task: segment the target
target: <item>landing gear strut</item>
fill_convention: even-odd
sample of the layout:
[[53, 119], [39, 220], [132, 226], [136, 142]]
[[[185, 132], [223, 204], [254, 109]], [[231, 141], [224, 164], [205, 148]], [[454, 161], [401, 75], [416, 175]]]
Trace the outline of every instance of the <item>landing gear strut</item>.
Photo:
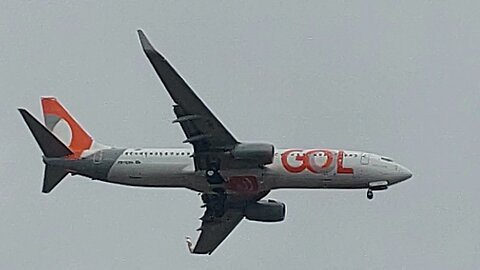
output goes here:
[[224, 182], [224, 181], [223, 177], [219, 174], [218, 170], [213, 168], [211, 169], [207, 169], [205, 173], [205, 175], [209, 184], [220, 184]]
[[219, 172], [219, 164], [216, 162], [211, 162], [209, 168], [205, 170], [205, 176], [209, 184], [212, 191], [211, 193], [205, 193], [202, 195], [202, 199], [206, 207], [206, 211], [205, 215], [208, 219], [212, 220], [216, 217], [218, 218], [223, 216], [225, 211], [225, 203], [227, 196], [224, 185], [225, 180]]
[[367, 194], [367, 198], [370, 200], [374, 199], [373, 198], [373, 191], [370, 189], [368, 189]]
[[389, 185], [388, 181], [382, 180], [384, 181], [378, 181], [370, 182], [368, 186], [369, 188], [367, 192], [367, 197], [369, 200], [373, 199], [373, 191], [379, 191], [388, 189], [388, 185]]

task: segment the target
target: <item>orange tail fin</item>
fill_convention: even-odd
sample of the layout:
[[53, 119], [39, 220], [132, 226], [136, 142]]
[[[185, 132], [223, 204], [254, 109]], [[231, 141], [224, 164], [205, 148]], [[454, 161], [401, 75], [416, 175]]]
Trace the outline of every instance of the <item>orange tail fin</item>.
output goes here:
[[74, 154], [78, 156], [86, 150], [91, 149], [94, 142], [92, 138], [80, 125], [59, 102], [55, 97], [42, 97], [41, 102], [44, 116], [45, 124], [49, 130], [57, 136]]

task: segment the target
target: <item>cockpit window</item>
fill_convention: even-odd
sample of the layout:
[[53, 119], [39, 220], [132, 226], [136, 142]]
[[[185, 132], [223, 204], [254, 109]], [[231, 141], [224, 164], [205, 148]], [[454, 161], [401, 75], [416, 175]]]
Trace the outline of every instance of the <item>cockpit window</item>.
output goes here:
[[385, 157], [381, 157], [381, 161], [382, 160], [389, 162], [393, 162], [393, 160], [389, 158]]

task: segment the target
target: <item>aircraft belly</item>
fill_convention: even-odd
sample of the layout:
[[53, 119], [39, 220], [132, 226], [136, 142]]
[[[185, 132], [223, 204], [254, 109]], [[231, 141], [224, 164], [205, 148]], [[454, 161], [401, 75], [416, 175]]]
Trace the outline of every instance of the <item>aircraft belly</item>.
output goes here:
[[[122, 158], [113, 164], [105, 181], [118, 184], [135, 186], [158, 187], [182, 187], [201, 192], [210, 192], [211, 188], [207, 181], [203, 171], [195, 171], [194, 164], [189, 160], [174, 160], [162, 162], [153, 162], [148, 160], [128, 159]], [[263, 183], [262, 170], [258, 169], [248, 170], [229, 170], [220, 172], [226, 181], [225, 187], [229, 193], [237, 193], [244, 194], [256, 193], [270, 189]]]
[[368, 187], [368, 182], [362, 180], [352, 176], [353, 175], [344, 175], [333, 173], [318, 173], [320, 174], [306, 172], [298, 173], [289, 173], [282, 170], [271, 169], [266, 171], [264, 178], [265, 183], [270, 189], [289, 188], [363, 188]]
[[289, 188], [363, 188], [368, 187], [368, 184], [363, 181], [359, 181], [350, 177], [308, 177], [296, 176], [284, 177], [278, 176], [271, 175], [263, 177], [266, 184], [270, 189]]
[[177, 187], [194, 188], [193, 186], [195, 182], [195, 171], [191, 162], [173, 162], [163, 163], [147, 162], [135, 163], [135, 161], [119, 161], [113, 165], [108, 175], [108, 181], [114, 183], [137, 186], [164, 187]]

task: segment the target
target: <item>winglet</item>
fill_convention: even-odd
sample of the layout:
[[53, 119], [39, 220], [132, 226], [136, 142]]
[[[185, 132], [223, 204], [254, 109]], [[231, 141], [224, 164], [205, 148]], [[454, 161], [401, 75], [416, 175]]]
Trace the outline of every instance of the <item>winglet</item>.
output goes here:
[[189, 252], [193, 254], [193, 244], [191, 238], [189, 236], [185, 236], [186, 241], [188, 250], [189, 250]]
[[142, 47], [145, 52], [156, 52], [155, 48], [152, 45], [142, 30], [137, 30], [137, 31], [140, 41]]

